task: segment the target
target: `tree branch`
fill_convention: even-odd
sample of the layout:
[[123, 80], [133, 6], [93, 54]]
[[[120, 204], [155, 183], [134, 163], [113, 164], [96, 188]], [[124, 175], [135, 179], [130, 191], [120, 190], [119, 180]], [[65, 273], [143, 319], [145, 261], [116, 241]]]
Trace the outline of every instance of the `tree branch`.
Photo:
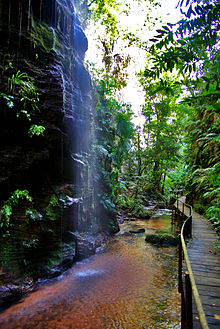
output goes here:
[[87, 5], [87, 7], [89, 7], [97, 0], [92, 0], [90, 4]]

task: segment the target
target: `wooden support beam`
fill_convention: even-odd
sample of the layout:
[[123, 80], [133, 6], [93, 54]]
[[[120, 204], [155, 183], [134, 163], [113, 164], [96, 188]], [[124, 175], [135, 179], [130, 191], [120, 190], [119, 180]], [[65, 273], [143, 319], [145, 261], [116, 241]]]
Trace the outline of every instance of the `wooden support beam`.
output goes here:
[[192, 310], [192, 289], [190, 279], [188, 271], [186, 274], [185, 272], [185, 287], [186, 305], [185, 309], [186, 311], [186, 328], [189, 329], [193, 329], [193, 325]]

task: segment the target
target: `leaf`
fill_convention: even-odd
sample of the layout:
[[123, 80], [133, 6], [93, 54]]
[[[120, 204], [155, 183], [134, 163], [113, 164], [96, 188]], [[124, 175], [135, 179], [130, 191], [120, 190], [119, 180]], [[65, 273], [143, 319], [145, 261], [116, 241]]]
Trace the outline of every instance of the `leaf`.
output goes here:
[[162, 26], [163, 29], [169, 32], [170, 31], [169, 27], [164, 25], [165, 26]]

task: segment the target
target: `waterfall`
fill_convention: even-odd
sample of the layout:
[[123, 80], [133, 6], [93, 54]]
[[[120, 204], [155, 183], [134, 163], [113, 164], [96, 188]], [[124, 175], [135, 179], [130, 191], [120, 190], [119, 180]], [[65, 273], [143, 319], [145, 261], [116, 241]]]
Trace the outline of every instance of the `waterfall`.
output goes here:
[[[0, 0], [0, 64], [1, 92], [10, 94], [8, 87], [9, 78], [24, 73], [36, 88], [34, 104], [28, 101], [25, 109], [30, 120], [20, 112], [24, 108], [19, 92], [20, 86], [15, 83], [13, 95], [9, 95], [14, 101], [13, 108], [9, 108], [6, 101], [1, 99], [3, 110], [0, 114], [0, 136], [3, 144], [0, 148], [1, 156], [0, 191], [1, 207], [15, 190], [27, 190], [33, 200], [31, 206], [22, 201], [14, 211], [9, 228], [9, 238], [5, 235], [1, 242], [0, 248], [5, 251], [0, 262], [6, 263], [6, 271], [13, 270], [16, 274], [32, 272], [35, 279], [40, 276], [54, 275], [70, 266], [75, 258], [81, 259], [95, 252], [109, 234], [109, 223], [111, 214], [105, 214], [98, 198], [99, 188], [95, 186], [94, 169], [93, 147], [95, 132], [95, 98], [90, 76], [84, 65], [84, 56], [89, 44], [82, 28], [72, 0], [46, 0], [42, 1], [26, 0], [20, 1], [14, 0], [6, 1]], [[28, 137], [28, 130], [31, 123], [44, 126], [44, 135]], [[52, 268], [48, 273], [47, 267]]]

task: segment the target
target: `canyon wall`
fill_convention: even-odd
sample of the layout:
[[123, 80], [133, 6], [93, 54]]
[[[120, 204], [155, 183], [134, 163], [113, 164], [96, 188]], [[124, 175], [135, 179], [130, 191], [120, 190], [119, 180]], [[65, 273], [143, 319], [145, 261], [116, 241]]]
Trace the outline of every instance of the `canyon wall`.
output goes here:
[[93, 163], [95, 155], [93, 149], [95, 133], [95, 100], [90, 76], [84, 65], [84, 57], [88, 46], [88, 42], [80, 23], [72, 0], [45, 0], [41, 1], [25, 0], [0, 0], [0, 71], [1, 84], [0, 99], [1, 104], [0, 119], [0, 187], [1, 207], [9, 205], [13, 211], [7, 223], [3, 225], [1, 235], [2, 265], [5, 272], [10, 266], [20, 275], [29, 271], [37, 278], [50, 270], [57, 264], [62, 264], [62, 270], [71, 265], [74, 259], [80, 259], [95, 251], [112, 231], [117, 230], [114, 216], [99, 203], [99, 187], [96, 182]]

